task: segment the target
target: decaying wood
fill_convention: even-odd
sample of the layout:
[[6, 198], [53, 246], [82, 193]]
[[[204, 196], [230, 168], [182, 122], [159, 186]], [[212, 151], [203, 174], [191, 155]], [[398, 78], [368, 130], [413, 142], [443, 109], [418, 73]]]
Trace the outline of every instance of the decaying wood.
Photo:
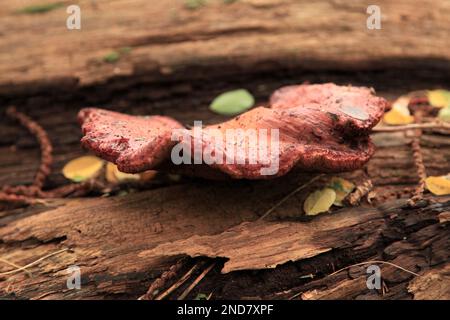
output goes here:
[[[209, 236], [195, 236], [170, 243], [164, 243], [150, 250], [141, 252], [140, 257], [187, 254], [194, 257], [198, 256], [219, 257], [230, 259], [225, 263], [222, 272], [226, 273], [238, 270], [273, 268], [288, 261], [295, 261], [312, 257], [339, 247], [344, 247], [356, 239], [363, 237], [371, 238], [374, 242], [383, 230], [383, 213], [375, 209], [364, 208], [346, 210], [332, 215], [324, 215], [309, 222], [245, 222], [222, 233]], [[364, 225], [365, 221], [370, 221], [371, 229]]]
[[411, 281], [408, 287], [408, 291], [414, 295], [414, 299], [418, 300], [425, 299], [434, 300], [438, 299], [445, 300], [450, 300], [450, 264], [448, 263], [442, 266], [426, 272], [422, 277], [414, 279], [415, 280]]
[[[22, 271], [0, 276], [0, 298], [37, 299], [137, 298], [146, 293], [151, 284], [183, 256], [209, 255], [217, 264], [190, 293], [187, 298], [214, 291], [214, 298], [220, 298], [387, 299], [413, 299], [448, 298], [449, 226], [449, 198], [424, 195], [434, 201], [414, 208], [400, 206], [413, 194], [418, 179], [412, 170], [414, 164], [409, 138], [402, 132], [381, 132], [372, 135], [379, 149], [364, 169], [341, 175], [353, 181], [370, 178], [376, 196], [371, 207], [343, 208], [311, 219], [303, 217], [302, 204], [309, 191], [320, 186], [319, 180], [277, 205], [288, 194], [315, 177], [296, 173], [275, 182], [244, 182], [225, 183], [190, 181], [155, 189], [159, 184], [150, 183], [148, 191], [107, 198], [53, 199], [42, 205], [0, 211], [0, 262], [0, 274], [40, 261]], [[271, 10], [263, 10], [258, 1], [242, 0], [226, 5], [221, 1], [208, 1], [208, 5], [192, 10], [185, 9], [182, 1], [78, 1], [82, 10], [82, 31], [66, 31], [64, 7], [39, 15], [16, 14], [24, 2], [15, 0], [5, 2], [0, 13], [0, 186], [31, 184], [39, 166], [39, 147], [29, 134], [3, 116], [6, 106], [14, 104], [46, 129], [54, 147], [53, 171], [45, 185], [44, 190], [68, 184], [59, 171], [68, 160], [85, 153], [79, 146], [80, 132], [75, 117], [80, 108], [93, 105], [131, 114], [164, 114], [176, 117], [186, 125], [201, 119], [207, 124], [226, 120], [209, 112], [207, 106], [218, 93], [239, 87], [249, 88], [259, 102], [267, 101], [269, 93], [283, 85], [307, 81], [374, 86], [380, 95], [392, 98], [411, 90], [448, 86], [450, 53], [446, 41], [450, 30], [448, 1], [378, 1], [383, 15], [382, 30], [366, 30], [367, 5], [358, 1], [263, 1]], [[427, 175], [443, 175], [450, 171], [450, 141], [446, 135], [424, 125], [420, 144]], [[419, 274], [415, 277], [392, 266], [382, 265], [383, 290], [367, 290], [365, 266], [357, 266], [333, 275], [336, 270], [369, 260], [388, 261]], [[81, 290], [69, 290], [66, 285], [67, 268], [72, 265], [80, 266], [82, 279]], [[178, 287], [174, 277], [163, 284], [162, 290], [171, 291], [165, 298], [175, 298], [193, 284], [189, 280]], [[105, 55], [125, 47], [132, 49], [113, 63], [104, 62]], [[262, 214], [275, 206], [266, 219], [258, 221]], [[330, 12], [328, 16], [316, 16], [321, 9]], [[196, 270], [191, 277], [197, 278], [202, 270]], [[399, 73], [408, 74], [399, 82]], [[236, 19], [236, 12], [246, 19]]]
[[[306, 293], [316, 290], [333, 290], [333, 295], [322, 293], [321, 298], [361, 298], [367, 295], [379, 298], [400, 298], [411, 297], [406, 287], [413, 277], [390, 267], [382, 267], [384, 280], [391, 290], [383, 296], [366, 290], [364, 274], [357, 281], [345, 272], [329, 277], [325, 276], [348, 264], [369, 260], [387, 260], [420, 274], [448, 262], [449, 226], [447, 222], [440, 223], [440, 214], [450, 211], [450, 201], [448, 197], [435, 198], [435, 203], [414, 210], [403, 207], [404, 200], [377, 204], [376, 208], [346, 208], [308, 220], [298, 218], [301, 213], [301, 204], [308, 191], [289, 199], [271, 215], [272, 220], [256, 221], [262, 214], [300, 184], [310, 180], [313, 176], [290, 175], [277, 182], [277, 189], [269, 181], [226, 183], [192, 183], [110, 198], [62, 200], [56, 201], [52, 207], [20, 209], [3, 213], [0, 219], [0, 251], [3, 258], [21, 266], [62, 248], [71, 249], [28, 270], [35, 276], [30, 279], [24, 272], [0, 279], [0, 291], [3, 297], [35, 298], [45, 294], [45, 298], [87, 298], [118, 297], [137, 298], [146, 292], [151, 281], [169, 268], [179, 257], [185, 255], [229, 258], [222, 270], [224, 274], [212, 275], [210, 280], [204, 279], [192, 293], [211, 292], [211, 283], [224, 283], [222, 290], [215, 293], [215, 297], [239, 297], [260, 294], [245, 285], [247, 269], [274, 268], [274, 274], [282, 272], [294, 261], [301, 274], [312, 274], [308, 281], [302, 278], [277, 277], [277, 285], [265, 287], [264, 296], [290, 298], [294, 293], [305, 292], [304, 298], [320, 298]], [[405, 144], [403, 152], [399, 147], [380, 147], [368, 168], [368, 173], [388, 171], [388, 177], [398, 169], [385, 160], [393, 156], [398, 167], [412, 162], [411, 152]], [[74, 264], [82, 267], [82, 290], [66, 290], [67, 267]], [[448, 170], [448, 162], [441, 162], [443, 168], [434, 162], [434, 152], [424, 147], [424, 164], [440, 172]], [[414, 186], [415, 175], [392, 175], [397, 182]], [[243, 288], [226, 288], [229, 279], [241, 279]], [[381, 180], [374, 179], [377, 192], [386, 189]], [[1, 264], [0, 271], [10, 270], [11, 266]], [[291, 289], [289, 294], [281, 295], [276, 291]], [[444, 147], [439, 154], [448, 156]], [[298, 219], [286, 221], [288, 217]]]
[[[273, 0], [261, 8], [256, 1], [244, 0], [226, 4], [222, 1], [212, 1], [194, 10], [187, 9], [183, 1], [163, 1], [156, 3], [144, 0], [132, 1], [78, 1], [82, 14], [81, 30], [66, 30], [65, 21], [68, 16], [64, 6], [43, 14], [17, 14], [25, 6], [23, 1], [15, 0], [2, 4], [0, 32], [2, 39], [0, 46], [0, 93], [27, 93], [56, 87], [70, 89], [92, 84], [101, 84], [112, 78], [123, 78], [131, 75], [148, 79], [179, 77], [206, 77], [214, 70], [221, 70], [223, 75], [238, 70], [271, 70], [275, 68], [338, 69], [376, 70], [394, 67], [430, 67], [449, 70], [450, 53], [445, 40], [450, 31], [448, 21], [450, 6], [447, 1], [421, 0], [417, 2], [381, 0], [377, 2], [383, 17], [381, 30], [368, 30], [366, 26], [368, 2], [354, 1], [285, 1]], [[104, 57], [113, 51], [131, 47], [131, 52], [124, 55], [115, 63], [104, 62]], [[327, 15], [316, 15], [326, 11]]]

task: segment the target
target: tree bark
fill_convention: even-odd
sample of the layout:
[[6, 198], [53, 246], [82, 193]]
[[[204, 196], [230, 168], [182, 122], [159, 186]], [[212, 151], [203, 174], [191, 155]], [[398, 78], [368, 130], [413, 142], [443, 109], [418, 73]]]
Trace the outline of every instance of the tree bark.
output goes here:
[[[187, 257], [180, 271], [159, 289], [166, 290], [195, 264], [199, 265], [193, 276], [200, 274], [205, 263], [214, 260], [216, 265], [187, 297], [192, 299], [199, 293], [213, 293], [213, 298], [332, 299], [444, 299], [449, 297], [449, 227], [450, 197], [425, 194], [425, 200], [414, 207], [404, 206], [418, 182], [408, 134], [404, 132], [372, 134], [378, 150], [364, 169], [339, 175], [358, 184], [370, 178], [376, 195], [372, 203], [352, 208], [333, 208], [331, 212], [312, 218], [303, 216], [302, 204], [309, 192], [324, 185], [329, 176], [325, 176], [289, 199], [263, 220], [257, 220], [294, 189], [312, 179], [316, 174], [294, 172], [278, 180], [218, 182], [183, 179], [179, 182], [153, 181], [142, 191], [119, 196], [51, 200], [47, 204], [14, 209], [5, 205], [0, 213], [0, 298], [23, 299], [135, 299], [143, 295], [151, 284], [182, 257]], [[182, 1], [108, 1], [82, 2], [82, 31], [65, 30], [65, 11], [62, 7], [40, 15], [17, 14], [21, 1], [9, 1], [2, 6], [0, 33], [0, 185], [30, 184], [39, 165], [39, 148], [28, 132], [3, 116], [6, 105], [15, 105], [46, 128], [53, 145], [55, 161], [45, 187], [49, 189], [67, 184], [60, 170], [69, 160], [86, 153], [79, 146], [80, 132], [75, 116], [80, 108], [93, 105], [132, 114], [162, 114], [172, 116], [186, 124], [202, 119], [206, 125], [226, 119], [207, 110], [210, 102], [220, 92], [241, 87], [248, 88], [263, 105], [272, 91], [283, 85], [308, 81], [373, 86], [379, 94], [391, 99], [412, 90], [444, 87], [449, 84], [450, 54], [448, 47], [450, 4], [446, 1], [421, 0], [413, 6], [409, 1], [378, 1], [383, 17], [381, 30], [366, 30], [367, 4], [356, 1], [237, 1], [229, 5], [214, 0], [195, 10], [186, 9]], [[427, 175], [443, 175], [450, 172], [450, 143], [447, 135], [425, 130], [420, 141]], [[383, 288], [369, 291], [366, 284], [366, 265], [352, 265], [372, 260], [392, 263], [376, 263], [382, 270]], [[67, 288], [68, 268], [73, 265], [81, 267], [81, 290]], [[104, 57], [114, 51], [121, 53], [117, 62], [106, 62]], [[172, 299], [179, 296], [189, 282], [168, 296]], [[35, 262], [23, 270], [14, 270]], [[327, 16], [316, 15], [326, 10]]]

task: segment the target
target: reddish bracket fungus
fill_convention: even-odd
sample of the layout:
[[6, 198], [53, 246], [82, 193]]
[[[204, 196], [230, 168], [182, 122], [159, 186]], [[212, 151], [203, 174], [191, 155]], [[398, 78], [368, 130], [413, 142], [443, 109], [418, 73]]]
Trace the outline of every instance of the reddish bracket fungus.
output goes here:
[[[197, 135], [194, 129], [185, 129], [185, 134], [173, 139], [174, 129], [184, 129], [183, 125], [171, 118], [159, 116], [144, 117], [127, 115], [99, 109], [89, 108], [80, 110], [79, 117], [83, 132], [82, 144], [99, 156], [118, 165], [120, 171], [135, 173], [150, 169], [178, 169], [182, 172], [205, 176], [204, 172], [224, 174], [234, 178], [259, 179], [271, 178], [283, 175], [295, 167], [306, 171], [335, 172], [354, 170], [363, 166], [375, 151], [369, 137], [370, 129], [379, 122], [387, 105], [387, 101], [374, 95], [373, 90], [362, 87], [338, 86], [333, 84], [288, 86], [275, 91], [270, 99], [270, 107], [257, 107], [226, 122], [205, 127], [202, 135]], [[189, 159], [197, 157], [195, 146], [199, 147], [201, 152], [224, 160], [211, 162], [205, 161], [201, 165], [189, 164], [175, 165], [170, 157], [174, 147], [181, 142], [190, 146]], [[259, 136], [258, 145], [253, 144], [246, 135], [237, 135], [231, 144], [226, 134], [231, 131], [245, 132], [250, 129], [265, 135]], [[227, 157], [234, 154], [236, 146], [244, 151], [243, 158], [238, 161], [227, 161]], [[269, 157], [262, 159], [254, 156], [260, 153], [271, 154], [275, 139], [277, 144], [276, 159]], [[261, 175], [261, 169], [270, 167], [277, 161], [276, 172]]]

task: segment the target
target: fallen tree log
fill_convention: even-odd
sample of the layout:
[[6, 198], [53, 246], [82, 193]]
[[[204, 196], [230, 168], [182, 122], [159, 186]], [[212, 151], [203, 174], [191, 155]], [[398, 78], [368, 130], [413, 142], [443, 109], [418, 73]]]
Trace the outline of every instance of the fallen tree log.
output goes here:
[[[431, 197], [433, 202], [414, 208], [405, 207], [405, 200], [391, 200], [385, 204], [383, 194], [396, 189], [388, 187], [376, 179], [376, 172], [386, 171], [395, 172], [399, 163], [406, 167], [411, 160], [406, 149], [403, 154], [398, 147], [379, 147], [373, 162], [378, 168], [367, 171], [376, 182], [380, 203], [375, 207], [345, 208], [310, 219], [302, 217], [301, 204], [308, 191], [294, 196], [276, 210], [272, 215], [261, 221], [255, 221], [287, 193], [310, 180], [311, 176], [291, 174], [276, 181], [277, 189], [270, 181], [221, 183], [217, 182], [183, 184], [119, 197], [65, 200], [56, 200], [46, 207], [37, 207], [3, 212], [0, 218], [0, 253], [3, 260], [22, 266], [60, 249], [67, 250], [40, 262], [23, 272], [1, 275], [15, 269], [5, 263], [0, 265], [0, 291], [3, 298], [59, 298], [63, 299], [110, 298], [138, 298], [143, 294], [150, 283], [182, 256], [221, 257], [214, 273], [205, 279], [190, 295], [214, 289], [215, 298], [288, 298], [300, 296], [305, 299], [326, 298], [413, 298], [426, 298], [427, 294], [417, 288], [424, 285], [437, 290], [430, 290], [429, 297], [446, 297], [448, 290], [448, 273], [445, 268], [449, 260], [449, 225], [445, 215], [450, 209], [450, 197]], [[444, 284], [422, 284], [410, 274], [391, 266], [381, 266], [383, 280], [389, 292], [372, 292], [365, 287], [365, 273], [359, 269], [359, 275], [353, 270], [330, 276], [335, 270], [366, 260], [379, 260], [388, 261], [419, 274], [436, 271]], [[81, 290], [67, 290], [67, 268], [72, 265], [80, 266], [82, 274]], [[387, 184], [396, 185], [398, 190], [415, 183], [410, 170], [408, 175], [396, 175]], [[425, 147], [425, 164], [433, 163], [434, 154]], [[389, 169], [389, 163], [379, 161], [391, 157], [396, 159], [394, 168]], [[358, 179], [364, 171], [349, 173], [349, 178]], [[440, 163], [439, 172], [448, 170], [448, 162]], [[259, 283], [253, 276], [257, 271], [264, 280]], [[309, 190], [324, 183], [318, 180]], [[440, 150], [448, 158], [448, 150], [444, 148]]]
[[[449, 232], [448, 227], [449, 198], [426, 196], [432, 202], [404, 208], [404, 200], [412, 194], [417, 182], [409, 139], [403, 132], [372, 135], [379, 149], [363, 170], [343, 175], [353, 181], [372, 180], [376, 195], [373, 206], [341, 209], [310, 219], [304, 217], [301, 208], [307, 193], [320, 185], [320, 181], [290, 198], [262, 221], [256, 221], [294, 189], [313, 178], [296, 173], [273, 182], [251, 182], [217, 183], [194, 181], [119, 197], [103, 198], [56, 199], [44, 205], [0, 211], [0, 299], [72, 299], [139, 298], [151, 284], [181, 258], [192, 254], [180, 271], [180, 275], [199, 262], [213, 260], [217, 264], [187, 297], [192, 299], [199, 293], [213, 293], [213, 298], [392, 299], [448, 299]], [[207, 111], [208, 104], [218, 93], [238, 87], [247, 87], [261, 103], [267, 100], [269, 93], [285, 84], [332, 81], [341, 84], [374, 86], [380, 95], [392, 98], [411, 90], [441, 87], [447, 85], [450, 56], [445, 40], [449, 32], [448, 18], [450, 10], [448, 2], [423, 0], [419, 3], [379, 1], [383, 17], [382, 30], [366, 30], [366, 5], [356, 1], [318, 1], [307, 3], [295, 1], [263, 1], [271, 10], [264, 10], [258, 1], [238, 1], [228, 6], [216, 3], [191, 11], [183, 7], [181, 0], [172, 8], [170, 2], [153, 3], [141, 0], [131, 3], [124, 1], [95, 1], [97, 5], [80, 2], [84, 18], [82, 32], [64, 30], [63, 7], [41, 15], [18, 14], [22, 1], [9, 1], [2, 6], [0, 33], [0, 112], [13, 104], [39, 122], [48, 132], [54, 146], [55, 164], [45, 187], [49, 189], [68, 183], [59, 171], [67, 161], [84, 153], [79, 146], [80, 132], [75, 119], [80, 108], [93, 105], [132, 114], [165, 114], [179, 118], [185, 125], [202, 118], [207, 124], [226, 120]], [[6, 119], [0, 115], [0, 184], [29, 185], [39, 164], [37, 145], [24, 130]], [[449, 137], [424, 131], [421, 142], [427, 175], [442, 175], [450, 172]], [[367, 261], [389, 262], [416, 273], [419, 277], [391, 265], [380, 263], [384, 285], [381, 290], [368, 290], [366, 284], [366, 265], [354, 265]], [[68, 267], [78, 265], [81, 271], [81, 290], [67, 288]], [[125, 49], [117, 61], [107, 61], [107, 55]], [[167, 297], [178, 298], [184, 285]], [[318, 18], [316, 12], [333, 12], [330, 16]], [[175, 282], [174, 277], [159, 289], [164, 290]], [[151, 21], [142, 12], [160, 17]], [[235, 12], [240, 12], [245, 19], [235, 19]]]
[[[0, 33], [2, 40], [0, 47], [0, 94], [27, 94], [57, 89], [75, 90], [88, 85], [100, 85], [114, 79], [132, 78], [125, 82], [128, 87], [134, 81], [182, 78], [210, 78], [211, 73], [219, 73], [223, 76], [256, 70], [292, 69], [315, 70], [378, 70], [394, 68], [432, 68], [448, 73], [450, 56], [445, 40], [450, 31], [447, 19], [450, 14], [450, 7], [447, 1], [421, 0], [412, 4], [408, 1], [395, 2], [383, 0], [377, 2], [382, 14], [381, 30], [369, 30], [366, 26], [368, 3], [357, 1], [293, 1], [265, 0], [262, 6], [260, 1], [244, 0], [226, 4], [222, 1], [208, 1], [207, 5], [189, 10], [182, 1], [165, 1], [157, 4], [147, 1], [100, 1], [79, 3], [82, 14], [81, 30], [67, 30], [65, 26], [65, 6], [60, 6], [44, 14], [17, 14], [23, 9], [23, 1], [10, 1], [2, 7]], [[120, 57], [112, 60], [107, 58], [113, 52]], [[317, 12], [327, 12], [327, 15], [317, 16]], [[119, 55], [123, 48], [127, 49], [125, 54]]]

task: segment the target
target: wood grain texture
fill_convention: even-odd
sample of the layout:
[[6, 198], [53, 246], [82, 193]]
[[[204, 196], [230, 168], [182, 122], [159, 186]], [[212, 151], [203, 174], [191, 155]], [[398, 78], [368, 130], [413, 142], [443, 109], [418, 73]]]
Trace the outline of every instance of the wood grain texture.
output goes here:
[[[301, 67], [305, 69], [368, 70], [396, 67], [432, 67], [449, 71], [450, 54], [447, 43], [450, 26], [448, 20], [450, 5], [447, 1], [420, 0], [413, 2], [407, 0], [395, 1], [381, 0], [377, 2], [382, 11], [382, 30], [370, 30], [366, 28], [367, 8], [372, 2], [331, 0], [311, 1], [264, 1], [263, 5], [257, 1], [237, 1], [228, 5], [221, 1], [208, 1], [207, 5], [193, 10], [186, 9], [184, 1], [175, 0], [155, 2], [143, 0], [95, 1], [77, 0], [82, 12], [82, 30], [67, 31], [65, 6], [43, 14], [16, 14], [24, 5], [23, 1], [15, 0], [2, 5], [0, 31], [0, 93], [24, 92], [42, 87], [61, 87], [74, 88], [91, 84], [101, 84], [113, 78], [140, 76], [147, 79], [204, 77], [214, 70], [220, 69], [224, 75], [231, 72]], [[111, 52], [125, 47], [133, 49], [115, 63], [106, 63], [103, 58]]]
[[[299, 286], [281, 281], [278, 286], [263, 293], [273, 298], [280, 286], [287, 285], [293, 295], [299, 289], [307, 294], [302, 298], [340, 298], [351, 299], [367, 294], [367, 289], [351, 279], [341, 278], [346, 274], [315, 280], [334, 271], [329, 265], [345, 266], [354, 261], [364, 261], [370, 258], [387, 260], [419, 273], [435, 268], [449, 261], [448, 222], [440, 223], [439, 214], [449, 211], [450, 201], [449, 197], [435, 197], [435, 203], [414, 209], [403, 208], [405, 201], [400, 200], [383, 203], [383, 192], [404, 188], [406, 181], [401, 175], [387, 187], [378, 181], [376, 190], [381, 202], [374, 208], [345, 208], [311, 219], [302, 218], [301, 204], [309, 191], [324, 183], [319, 181], [308, 189], [287, 201], [271, 215], [267, 221], [254, 221], [270, 207], [296, 186], [310, 180], [311, 176], [289, 175], [277, 181], [277, 188], [273, 187], [273, 181], [227, 183], [217, 182], [183, 184], [119, 197], [94, 199], [57, 200], [50, 207], [22, 209], [4, 212], [0, 219], [0, 250], [2, 258], [20, 265], [24, 265], [61, 248], [71, 249], [28, 270], [35, 275], [31, 279], [24, 272], [0, 279], [0, 291], [3, 297], [36, 298], [45, 294], [45, 298], [77, 299], [115, 297], [136, 298], [144, 293], [147, 285], [182, 255], [218, 257], [229, 259], [216, 277], [242, 277], [238, 270], [275, 268], [274, 273], [295, 263], [306, 272], [311, 264], [315, 269], [313, 279]], [[81, 291], [66, 290], [66, 268], [73, 264], [81, 266], [83, 274], [83, 285]], [[383, 268], [383, 279], [396, 288], [411, 280], [411, 275], [400, 272], [394, 268]], [[330, 291], [316, 296], [306, 292], [323, 288], [325, 281]], [[222, 296], [240, 298], [236, 291], [224, 289]], [[405, 299], [409, 294], [404, 284], [396, 293]], [[350, 173], [347, 178], [358, 179], [364, 171]], [[410, 157], [396, 159], [405, 166]], [[8, 265], [0, 265], [0, 272], [10, 270]], [[377, 151], [382, 155], [388, 154], [388, 148]], [[285, 292], [281, 297], [290, 298]]]

